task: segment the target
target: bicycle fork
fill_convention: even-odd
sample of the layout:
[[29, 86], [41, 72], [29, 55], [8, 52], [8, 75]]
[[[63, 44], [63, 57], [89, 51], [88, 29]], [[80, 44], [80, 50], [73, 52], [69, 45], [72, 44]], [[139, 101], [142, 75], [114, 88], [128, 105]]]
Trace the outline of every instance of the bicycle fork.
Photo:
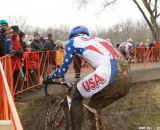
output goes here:
[[[94, 114], [95, 119], [96, 123], [96, 130], [100, 130], [99, 127], [99, 120], [97, 110], [88, 106], [85, 104], [82, 105], [89, 111]], [[67, 99], [69, 110], [70, 110], [71, 103], [71, 99], [67, 94]]]

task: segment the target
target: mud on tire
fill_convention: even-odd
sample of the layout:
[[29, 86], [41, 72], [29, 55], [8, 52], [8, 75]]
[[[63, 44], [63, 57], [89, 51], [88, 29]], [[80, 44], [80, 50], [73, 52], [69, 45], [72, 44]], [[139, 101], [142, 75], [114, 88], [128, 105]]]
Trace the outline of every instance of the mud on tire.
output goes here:
[[[31, 119], [33, 123], [32, 130], [68, 130], [64, 128], [67, 126], [66, 125], [65, 119], [69, 118], [65, 116], [64, 116], [64, 112], [62, 105], [61, 107], [63, 98], [59, 97], [55, 97], [51, 96], [49, 97], [48, 97], [44, 99], [41, 99], [46, 101], [44, 103], [43, 101], [42, 107], [43, 108], [41, 108], [30, 117], [33, 119]], [[52, 128], [51, 125], [53, 125], [48, 123], [52, 121], [50, 120], [53, 119], [58, 108], [60, 108], [58, 112], [58, 113], [57, 117], [58, 116], [64, 117], [63, 116], [65, 117], [62, 121], [60, 126], [56, 128]], [[65, 111], [68, 111], [67, 108]], [[39, 104], [38, 107], [40, 107]], [[47, 124], [47, 128], [46, 126]]]
[[69, 113], [67, 103], [68, 102], [64, 101], [66, 100], [60, 97], [57, 97], [56, 102], [54, 99], [54, 101], [52, 100], [49, 105], [47, 111], [45, 119], [45, 125], [44, 123], [45, 129], [46, 130], [69, 130]]

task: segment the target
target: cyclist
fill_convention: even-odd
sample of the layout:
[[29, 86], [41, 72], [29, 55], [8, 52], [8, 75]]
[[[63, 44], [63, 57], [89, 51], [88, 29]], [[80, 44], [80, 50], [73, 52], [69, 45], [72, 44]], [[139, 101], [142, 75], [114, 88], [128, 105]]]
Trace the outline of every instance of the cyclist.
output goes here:
[[[134, 50], [133, 42], [132, 39], [128, 39], [130, 40], [127, 40], [125, 47], [125, 52], [127, 60], [129, 59], [129, 57], [132, 58], [133, 58]], [[130, 60], [131, 60], [132, 59], [130, 59]]]
[[[108, 42], [102, 39], [95, 37], [90, 36], [88, 29], [84, 26], [80, 25], [81, 26], [77, 26], [72, 29], [69, 35], [69, 40], [65, 48], [65, 54], [64, 58], [63, 63], [57, 70], [49, 75], [47, 80], [55, 79], [56, 78], [60, 78], [64, 75], [68, 68], [71, 63], [72, 59], [75, 54], [77, 54], [80, 56], [87, 62], [95, 69], [95, 71], [82, 78], [78, 81], [76, 86], [73, 91], [71, 96], [72, 98], [70, 112], [71, 120], [71, 124], [72, 130], [81, 130], [81, 124], [83, 116], [82, 103], [83, 99], [86, 98], [90, 98], [90, 100], [89, 105], [94, 108], [99, 112], [104, 107], [109, 105], [114, 101], [119, 98], [125, 95], [128, 91], [128, 67], [127, 63], [121, 56], [115, 48]], [[95, 124], [96, 123], [92, 122], [91, 130], [95, 130]], [[94, 121], [94, 115], [91, 114], [90, 117], [91, 121]]]

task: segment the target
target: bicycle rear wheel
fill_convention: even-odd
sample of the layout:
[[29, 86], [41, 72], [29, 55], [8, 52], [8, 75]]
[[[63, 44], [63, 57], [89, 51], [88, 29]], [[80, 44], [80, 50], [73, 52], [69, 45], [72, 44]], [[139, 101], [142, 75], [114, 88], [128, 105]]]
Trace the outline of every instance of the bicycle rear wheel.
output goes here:
[[60, 98], [56, 98], [58, 99], [54, 102], [50, 101], [52, 102], [50, 103], [46, 114], [45, 126], [45, 130], [69, 130], [69, 114], [68, 105], [66, 99], [67, 98], [63, 99], [59, 97]]

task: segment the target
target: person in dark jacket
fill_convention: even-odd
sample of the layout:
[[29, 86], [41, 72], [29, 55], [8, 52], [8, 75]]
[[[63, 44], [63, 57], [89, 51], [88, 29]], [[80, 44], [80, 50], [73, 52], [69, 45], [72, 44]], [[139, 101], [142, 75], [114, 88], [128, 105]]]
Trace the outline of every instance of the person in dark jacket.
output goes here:
[[8, 23], [6, 20], [0, 20], [0, 26], [1, 24], [6, 32], [9, 28]]
[[4, 48], [5, 36], [5, 32], [4, 28], [0, 25], [0, 57], [4, 56]]
[[11, 28], [7, 30], [6, 33], [6, 37], [4, 47], [4, 51], [5, 55], [9, 55], [8, 54], [13, 56], [14, 54], [14, 50], [13, 52], [11, 40], [13, 35], [13, 28], [12, 30]]
[[[31, 50], [34, 51], [45, 51], [45, 48], [43, 43], [41, 39], [41, 37], [39, 33], [35, 32], [34, 34], [34, 38], [32, 42], [31, 43]], [[45, 64], [46, 55], [45, 54], [47, 53], [41, 52], [40, 52], [38, 56], [38, 53], [34, 53], [33, 52], [32, 57], [35, 57], [32, 62], [33, 62], [34, 65], [36, 63], [37, 64], [38, 57], [39, 59], [43, 59], [42, 60], [41, 62]], [[43, 69], [42, 70], [43, 66], [43, 65], [40, 66], [40, 70], [41, 72], [39, 73], [42, 73]], [[35, 77], [32, 76], [33, 81], [35, 81]], [[36, 70], [36, 74], [38, 74], [38, 70]]]
[[8, 22], [5, 20], [0, 20], [0, 57], [5, 55], [5, 51], [4, 46], [5, 48], [6, 33], [5, 32], [9, 29]]
[[32, 42], [31, 43], [31, 49], [34, 51], [41, 51], [45, 50], [44, 44], [42, 43], [41, 39], [40, 34], [36, 32], [35, 34], [34, 32], [34, 38]]
[[46, 50], [54, 50], [56, 46], [55, 41], [54, 43], [55, 37], [55, 35], [53, 34], [48, 34], [48, 40], [46, 40], [45, 45]]
[[49, 55], [51, 58], [51, 62], [50, 60], [52, 67], [53, 65], [52, 69], [55, 69], [56, 64], [55, 59], [55, 51], [52, 50], [55, 50], [56, 45], [54, 41], [55, 41], [55, 35], [51, 33], [49, 33], [48, 36], [48, 38], [45, 42], [45, 48], [48, 52], [49, 50]]
[[20, 31], [19, 34], [20, 42], [22, 47], [25, 52], [26, 50], [26, 42], [24, 41], [25, 37], [26, 36], [24, 32]]

